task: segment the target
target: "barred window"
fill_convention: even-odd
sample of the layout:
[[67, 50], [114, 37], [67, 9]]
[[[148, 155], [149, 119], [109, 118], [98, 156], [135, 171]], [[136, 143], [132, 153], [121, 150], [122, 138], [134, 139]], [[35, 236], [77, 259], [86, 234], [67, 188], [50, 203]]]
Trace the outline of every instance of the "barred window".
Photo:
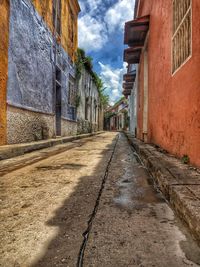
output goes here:
[[192, 0], [173, 0], [173, 27], [172, 48], [172, 73], [174, 73], [187, 59], [191, 54], [191, 25], [192, 7], [191, 9], [192, 4]]

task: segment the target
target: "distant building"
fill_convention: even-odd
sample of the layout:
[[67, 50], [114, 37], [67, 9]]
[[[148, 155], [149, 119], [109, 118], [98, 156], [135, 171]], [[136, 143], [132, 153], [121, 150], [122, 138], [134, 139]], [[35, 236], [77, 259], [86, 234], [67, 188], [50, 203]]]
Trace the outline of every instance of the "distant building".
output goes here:
[[77, 109], [77, 116], [78, 132], [79, 134], [84, 133], [94, 132], [96, 131], [103, 130], [103, 110], [98, 89], [91, 74], [85, 69], [87, 68], [83, 68], [81, 71], [81, 75], [79, 81], [78, 80]]
[[77, 89], [75, 85], [75, 68], [74, 64], [77, 47], [77, 19], [80, 8], [77, 0], [48, 0], [44, 1], [36, 0], [2, 0], [0, 3], [0, 32], [1, 36], [0, 49], [0, 144], [6, 144], [26, 142], [49, 138], [56, 136], [72, 135], [77, 133], [76, 108], [75, 97], [77, 93]]
[[137, 116], [136, 131], [136, 137], [144, 141], [158, 145], [173, 154], [180, 157], [186, 155], [190, 158], [190, 162], [200, 167], [200, 77], [199, 73], [200, 67], [200, 54], [199, 50], [200, 44], [200, 15], [199, 17], [200, 4], [200, 0], [189, 0], [185, 1], [179, 0], [152, 1], [146, 0], [136, 0], [135, 5], [135, 16], [133, 20], [126, 23], [125, 30], [124, 43], [130, 47], [124, 50], [124, 59], [129, 65], [138, 64], [136, 76], [132, 76], [131, 84], [125, 77], [124, 90], [124, 95], [129, 96], [129, 100], [136, 109]]
[[105, 130], [116, 131], [124, 130], [128, 130], [128, 105], [127, 101], [124, 97], [114, 104], [114, 106], [108, 108], [105, 113], [105, 121], [104, 126]]

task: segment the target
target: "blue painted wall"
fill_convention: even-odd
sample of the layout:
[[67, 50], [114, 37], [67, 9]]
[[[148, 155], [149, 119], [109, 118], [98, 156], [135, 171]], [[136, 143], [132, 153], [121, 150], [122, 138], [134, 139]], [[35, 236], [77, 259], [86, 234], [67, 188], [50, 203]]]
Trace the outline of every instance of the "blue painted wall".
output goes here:
[[[42, 19], [38, 14], [29, 0], [10, 0], [10, 29], [9, 52], [9, 74], [7, 96], [8, 103], [15, 106], [21, 107], [40, 112], [50, 113], [54, 113], [55, 109], [54, 93], [53, 82], [54, 58], [53, 39], [52, 34]], [[68, 55], [61, 46], [57, 53], [57, 63], [62, 71], [62, 117], [68, 119], [73, 119], [72, 109], [68, 105], [68, 82], [69, 72], [74, 77], [74, 68], [70, 61]]]

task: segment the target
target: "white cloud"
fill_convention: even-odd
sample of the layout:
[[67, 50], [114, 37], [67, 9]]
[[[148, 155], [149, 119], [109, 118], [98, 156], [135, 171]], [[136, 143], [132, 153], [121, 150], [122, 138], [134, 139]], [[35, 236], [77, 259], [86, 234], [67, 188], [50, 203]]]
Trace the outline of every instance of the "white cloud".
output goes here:
[[99, 62], [99, 64], [101, 68], [100, 76], [106, 88], [106, 93], [109, 94], [110, 98], [110, 105], [113, 105], [122, 95], [122, 86], [123, 74], [127, 71], [126, 67], [126, 63], [124, 63], [123, 68], [120, 69], [120, 68], [115, 69], [108, 65], [104, 65], [103, 63]]
[[107, 41], [107, 37], [108, 38], [106, 34], [104, 25], [102, 22], [102, 24], [94, 18], [92, 17], [88, 14], [86, 14], [79, 19], [79, 47], [80, 47], [86, 50], [86, 52], [92, 51], [96, 51], [101, 49]]
[[107, 24], [107, 25], [109, 32], [113, 32], [116, 28], [120, 28], [122, 30], [124, 26], [125, 21], [131, 20], [133, 17], [134, 4], [135, 0], [118, 0], [118, 1], [114, 6], [110, 7], [106, 13], [105, 17], [105, 21]]
[[[125, 21], [130, 20], [133, 18], [134, 2], [136, 0], [118, 0], [117, 3], [112, 6], [107, 10], [105, 14], [103, 10], [106, 8], [106, 3], [109, 3], [109, 0], [87, 0], [83, 1], [79, 1], [82, 11], [83, 16], [80, 16], [79, 21], [79, 47], [84, 49], [88, 52], [101, 50], [107, 42], [109, 38], [109, 34], [117, 29], [117, 28], [121, 30], [123, 29]], [[100, 15], [96, 16], [97, 11], [101, 13], [102, 11], [101, 17]]]
[[101, 4], [102, 0], [89, 0], [88, 2], [87, 0], [90, 10], [96, 10], [100, 4]]
[[[109, 40], [109, 36], [113, 36], [116, 30], [122, 32], [124, 27], [124, 23], [129, 20], [133, 19], [134, 4], [135, 0], [115, 0], [115, 4], [108, 9], [105, 8], [113, 1], [107, 0], [79, 0], [80, 5], [82, 9], [79, 19], [79, 47], [85, 49], [86, 53], [94, 51], [102, 51], [102, 58], [103, 56], [103, 49]], [[103, 64], [104, 63], [100, 62], [99, 63], [101, 69], [100, 76], [103, 81], [106, 88], [106, 92], [110, 97], [110, 104], [113, 105], [122, 95], [122, 90], [123, 74], [126, 73], [126, 65], [124, 62], [123, 68], [113, 68], [112, 66]]]
[[83, 14], [86, 10], [86, 7], [84, 2], [80, 1], [79, 0], [80, 9], [81, 7], [81, 11]]

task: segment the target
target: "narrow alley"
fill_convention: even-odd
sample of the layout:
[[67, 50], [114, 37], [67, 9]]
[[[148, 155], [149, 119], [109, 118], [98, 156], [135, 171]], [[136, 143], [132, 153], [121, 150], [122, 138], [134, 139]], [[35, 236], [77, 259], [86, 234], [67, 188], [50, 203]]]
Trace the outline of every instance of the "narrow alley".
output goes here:
[[155, 188], [150, 176], [123, 133], [106, 132], [95, 136], [71, 142], [71, 146], [65, 144], [61, 150], [46, 158], [40, 155], [48, 153], [49, 148], [27, 154], [27, 159], [32, 157], [39, 158], [38, 162], [4, 174], [1, 178], [1, 202], [2, 210], [1, 214], [2, 220], [0, 232], [1, 238], [1, 254], [0, 267], [16, 267], [85, 266], [101, 267], [149, 266], [175, 267], [180, 266], [198, 266], [200, 262], [200, 250], [185, 227], [174, 214], [162, 195]]

